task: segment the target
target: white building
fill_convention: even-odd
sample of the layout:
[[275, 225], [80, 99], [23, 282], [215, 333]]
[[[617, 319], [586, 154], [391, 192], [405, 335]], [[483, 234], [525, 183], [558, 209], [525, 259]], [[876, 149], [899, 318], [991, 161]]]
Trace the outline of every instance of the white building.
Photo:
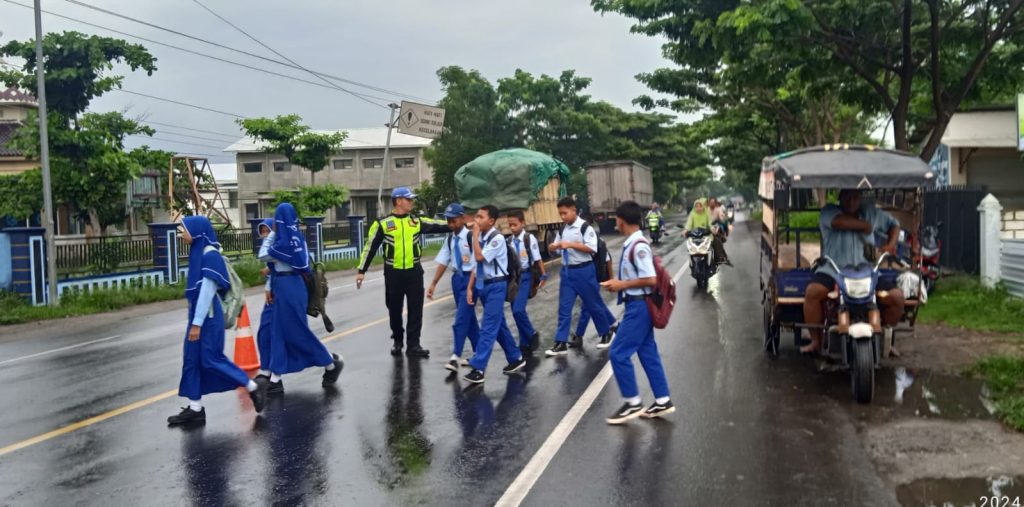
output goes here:
[[[378, 215], [377, 196], [382, 177], [386, 208], [391, 189], [401, 186], [415, 188], [432, 177], [432, 171], [424, 157], [425, 148], [431, 144], [429, 139], [406, 135], [393, 131], [391, 136], [390, 167], [384, 171], [384, 149], [387, 133], [387, 127], [343, 130], [348, 134], [341, 151], [330, 158], [329, 165], [315, 175], [316, 184], [335, 183], [347, 187], [350, 192], [350, 202], [327, 213], [326, 219], [331, 222], [345, 221], [348, 215], [360, 215], [374, 217]], [[295, 188], [311, 184], [312, 176], [308, 169], [291, 166], [283, 155], [262, 152], [262, 145], [250, 138], [244, 138], [223, 150], [236, 153], [237, 204], [241, 221], [264, 216], [270, 210], [271, 191]]]

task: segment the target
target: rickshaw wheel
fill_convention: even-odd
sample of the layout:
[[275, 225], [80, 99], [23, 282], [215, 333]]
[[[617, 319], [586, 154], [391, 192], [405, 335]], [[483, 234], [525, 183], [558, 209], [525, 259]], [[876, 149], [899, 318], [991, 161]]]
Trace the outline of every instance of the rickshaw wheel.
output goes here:
[[776, 357], [779, 355], [780, 339], [780, 328], [778, 323], [774, 317], [774, 310], [771, 305], [770, 297], [766, 294], [763, 304], [763, 320], [764, 342], [765, 351], [772, 357]]
[[858, 340], [853, 343], [853, 351], [854, 359], [850, 367], [851, 381], [854, 398], [859, 404], [870, 404], [873, 398], [875, 389], [874, 374], [874, 362], [873, 347], [870, 340]]

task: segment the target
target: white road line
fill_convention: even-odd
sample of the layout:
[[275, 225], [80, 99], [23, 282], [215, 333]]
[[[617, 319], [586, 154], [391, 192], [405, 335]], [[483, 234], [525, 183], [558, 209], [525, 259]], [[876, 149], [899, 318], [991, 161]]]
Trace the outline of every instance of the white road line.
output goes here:
[[119, 337], [122, 335], [116, 335], [99, 339], [73, 345], [63, 347], [33, 354], [7, 360], [0, 361], [0, 366], [11, 363], [23, 360], [30, 359], [53, 353], [60, 352], [111, 340]]
[[[496, 503], [495, 507], [518, 507], [522, 502], [575, 428], [583, 416], [587, 412], [612, 376], [611, 363], [606, 363], [588, 387], [559, 423], [534, 455]], [[689, 268], [688, 262], [673, 276], [673, 281], [677, 283]]]

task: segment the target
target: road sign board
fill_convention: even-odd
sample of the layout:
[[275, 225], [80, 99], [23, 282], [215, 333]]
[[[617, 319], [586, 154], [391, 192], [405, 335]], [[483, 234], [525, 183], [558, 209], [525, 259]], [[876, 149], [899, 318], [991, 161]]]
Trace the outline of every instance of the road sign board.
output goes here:
[[432, 139], [438, 139], [441, 135], [444, 121], [445, 109], [412, 102], [402, 101], [401, 106], [401, 112], [398, 123], [398, 132], [405, 134]]

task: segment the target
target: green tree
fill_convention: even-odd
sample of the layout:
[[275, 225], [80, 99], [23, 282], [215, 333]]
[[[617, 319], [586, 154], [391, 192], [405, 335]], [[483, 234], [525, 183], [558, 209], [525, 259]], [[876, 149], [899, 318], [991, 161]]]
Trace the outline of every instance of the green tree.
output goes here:
[[307, 126], [300, 123], [303, 119], [298, 115], [280, 115], [274, 118], [253, 118], [236, 120], [249, 137], [267, 143], [263, 152], [283, 154], [292, 164], [308, 169], [311, 174], [311, 185], [315, 185], [315, 175], [327, 166], [332, 155], [340, 153], [347, 134], [343, 132], [327, 133], [314, 132]]
[[[1022, 39], [1024, 35], [1024, 2], [1017, 0], [825, 0], [809, 2], [790, 0], [675, 0], [652, 2], [645, 0], [591, 0], [598, 12], [615, 11], [636, 19], [635, 32], [668, 38], [663, 51], [676, 66], [640, 76], [652, 89], [674, 95], [676, 107], [709, 108], [718, 113], [730, 107], [748, 108], [775, 94], [770, 108], [759, 111], [775, 127], [776, 137], [788, 147], [795, 147], [799, 139], [787, 139], [787, 120], [801, 120], [803, 133], [829, 123], [840, 126], [879, 116], [892, 119], [896, 148], [910, 150], [914, 138], [934, 129], [934, 133], [919, 149], [922, 159], [930, 160], [953, 113], [965, 105], [1001, 102], [1011, 97], [1024, 74]], [[741, 92], [723, 104], [723, 91]], [[778, 108], [789, 101], [788, 111]]]
[[[457, 66], [439, 68], [437, 74], [445, 93], [438, 106], [446, 109], [446, 118], [441, 137], [433, 142], [425, 151], [425, 158], [433, 170], [432, 184], [426, 193], [432, 199], [435, 206], [456, 200], [454, 179], [455, 171], [482, 154], [514, 146], [512, 132], [507, 115], [498, 105], [498, 94], [493, 85], [476, 70], [469, 71]], [[436, 196], [429, 193], [429, 190], [436, 192]]]
[[322, 217], [329, 209], [344, 205], [348, 200], [349, 191], [346, 187], [334, 184], [316, 185], [304, 186], [294, 190], [276, 190], [271, 193], [272, 202], [275, 207], [284, 202], [290, 202], [296, 209], [300, 217]]
[[[132, 70], [142, 69], [149, 74], [156, 70], [155, 59], [142, 46], [111, 38], [85, 35], [77, 32], [48, 33], [43, 42], [47, 74], [46, 86], [47, 100], [50, 107], [48, 118], [51, 168], [55, 200], [59, 204], [71, 205], [90, 221], [93, 231], [103, 234], [110, 225], [124, 223], [128, 210], [125, 201], [126, 185], [142, 171], [137, 156], [124, 151], [124, 138], [129, 135], [152, 135], [153, 130], [117, 112], [103, 113], [84, 113], [92, 99], [120, 86], [124, 77], [108, 73], [120, 62]], [[0, 82], [32, 91], [36, 88], [34, 41], [23, 41], [12, 41], [0, 48], [0, 55], [21, 58], [26, 62], [20, 70], [0, 71]], [[26, 125], [17, 131], [9, 144], [31, 158], [39, 159], [39, 140], [38, 117], [32, 113]]]
[[9, 216], [19, 221], [27, 220], [41, 210], [43, 206], [42, 191], [42, 178], [40, 169], [33, 169], [19, 174], [0, 176], [0, 217]]

